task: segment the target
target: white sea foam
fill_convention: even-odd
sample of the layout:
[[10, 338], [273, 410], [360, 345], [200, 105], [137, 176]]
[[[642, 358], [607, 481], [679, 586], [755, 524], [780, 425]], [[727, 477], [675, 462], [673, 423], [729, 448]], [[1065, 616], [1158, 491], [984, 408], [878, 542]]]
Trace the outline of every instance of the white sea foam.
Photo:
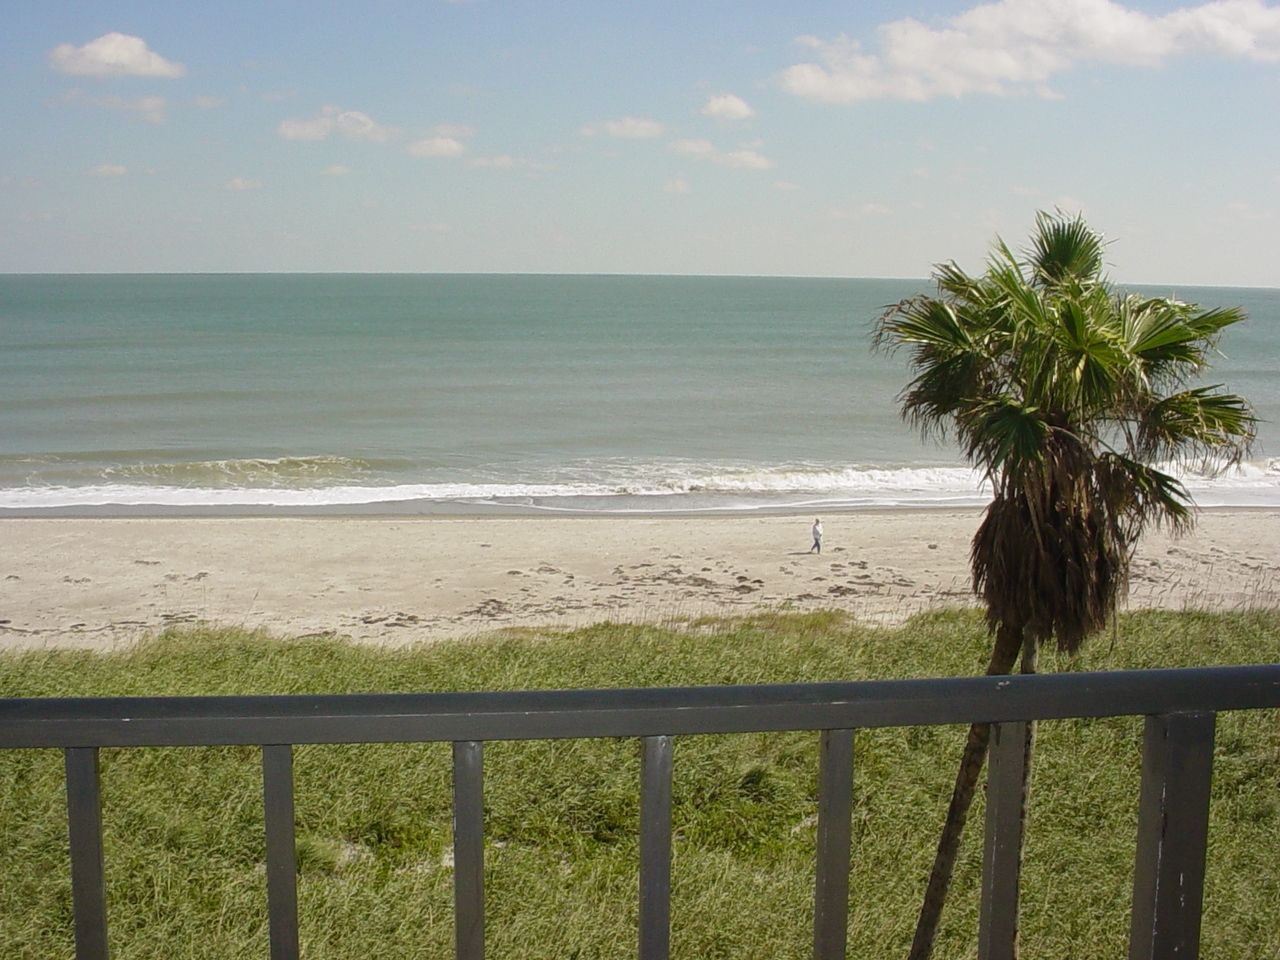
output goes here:
[[[963, 466], [844, 468], [786, 465], [773, 468], [726, 468], [695, 470], [688, 464], [616, 464], [596, 465], [591, 477], [565, 477], [559, 482], [458, 482], [269, 486], [195, 486], [112, 482], [73, 486], [42, 485], [0, 489], [0, 509], [70, 509], [86, 507], [243, 508], [301, 508], [390, 505], [418, 502], [525, 506], [546, 509], [582, 509], [598, 512], [643, 512], [679, 509], [746, 510], [774, 506], [811, 506], [842, 507], [982, 505], [991, 495], [980, 474]], [[1182, 480], [1201, 506], [1246, 505], [1280, 506], [1280, 458], [1270, 458], [1218, 472], [1184, 474]]]
[[1261, 460], [1246, 462], [1228, 468], [1202, 472], [1188, 471], [1181, 474], [1182, 481], [1199, 506], [1280, 506], [1280, 456]]
[[351, 482], [369, 474], [370, 466], [365, 460], [336, 456], [254, 458], [109, 465], [101, 469], [101, 478], [108, 483], [130, 483], [217, 488], [231, 488], [322, 487]]

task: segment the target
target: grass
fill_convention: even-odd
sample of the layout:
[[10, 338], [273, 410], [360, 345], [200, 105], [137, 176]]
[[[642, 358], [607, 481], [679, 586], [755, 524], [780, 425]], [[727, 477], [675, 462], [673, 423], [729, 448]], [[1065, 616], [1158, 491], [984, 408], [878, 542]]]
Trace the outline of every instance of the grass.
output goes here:
[[[408, 650], [378, 650], [321, 638], [282, 641], [234, 630], [173, 631], [115, 655], [55, 651], [0, 655], [0, 697], [463, 690], [776, 682], [974, 674], [984, 667], [988, 640], [976, 613], [922, 615], [896, 630], [859, 627], [838, 614], [774, 615], [669, 629], [605, 624], [563, 634], [511, 634]], [[116, 959], [267, 957], [259, 751], [252, 747], [103, 750], [102, 767], [111, 947]], [[491, 743], [486, 746], [486, 888], [489, 955], [496, 958], [631, 957], [635, 949], [639, 747], [635, 739]], [[442, 958], [452, 955], [449, 745], [300, 746], [295, 753], [301, 941], [306, 958]], [[674, 749], [673, 955], [682, 958], [804, 958], [810, 956], [817, 735], [804, 733], [678, 738]], [[1044, 722], [1040, 727], [1024, 878], [1023, 955], [1030, 958], [1113, 958], [1125, 954], [1139, 775], [1141, 719]], [[900, 959], [906, 952], [964, 733], [958, 727], [867, 730], [857, 736], [849, 956]], [[1234, 960], [1280, 956], [1280, 723], [1274, 711], [1220, 717], [1217, 740], [1202, 956]], [[0, 959], [72, 957], [70, 893], [61, 757], [57, 751], [0, 751]], [[1280, 611], [1241, 613], [1135, 613], [1122, 619], [1118, 643], [1105, 636], [1070, 663], [1046, 654], [1043, 669], [1086, 670], [1277, 661], [1280, 657]], [[936, 953], [939, 958], [970, 958], [975, 948], [982, 820], [980, 800], [973, 814]]]

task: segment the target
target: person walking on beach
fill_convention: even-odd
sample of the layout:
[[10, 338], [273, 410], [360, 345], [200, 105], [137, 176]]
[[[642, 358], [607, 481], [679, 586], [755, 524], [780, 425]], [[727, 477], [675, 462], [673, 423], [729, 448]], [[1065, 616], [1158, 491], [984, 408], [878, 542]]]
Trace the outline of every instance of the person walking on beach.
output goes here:
[[823, 533], [823, 527], [820, 519], [815, 518], [812, 529], [813, 544], [809, 552], [821, 554], [821, 550]]

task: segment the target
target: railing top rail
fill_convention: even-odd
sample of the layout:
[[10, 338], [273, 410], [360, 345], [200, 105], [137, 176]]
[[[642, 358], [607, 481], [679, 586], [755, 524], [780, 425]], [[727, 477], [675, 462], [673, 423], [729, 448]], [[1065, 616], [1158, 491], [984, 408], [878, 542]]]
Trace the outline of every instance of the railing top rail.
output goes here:
[[1153, 714], [1280, 707], [1280, 663], [1248, 666], [854, 682], [666, 688], [278, 696], [0, 699], [0, 747], [171, 746], [233, 744], [399, 742], [637, 736], [925, 725]]

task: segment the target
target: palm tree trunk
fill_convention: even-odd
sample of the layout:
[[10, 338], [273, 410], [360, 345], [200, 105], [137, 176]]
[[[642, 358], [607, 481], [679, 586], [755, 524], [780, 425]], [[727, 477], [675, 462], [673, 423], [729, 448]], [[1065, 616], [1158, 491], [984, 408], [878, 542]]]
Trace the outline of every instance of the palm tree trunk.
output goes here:
[[[1024, 750], [1019, 818], [1020, 823], [1018, 835], [1020, 839], [1019, 843], [1017, 868], [1019, 877], [1022, 866], [1028, 815], [1032, 757], [1036, 732], [1036, 721], [1032, 720], [1027, 723], [1026, 738], [1024, 742]], [[1038, 645], [1035, 638], [1028, 634], [1024, 639], [1021, 655], [1020, 673], [1024, 675], [1037, 673]], [[1019, 919], [1015, 910], [1012, 952], [1012, 960], [1018, 960], [1019, 952]]]
[[[947, 816], [939, 840], [934, 863], [922, 905], [908, 960], [929, 960], [952, 877], [961, 839], [978, 780], [985, 760], [990, 736], [990, 723], [974, 723], [970, 728], [960, 763]], [[1004, 675], [1011, 671], [1023, 646], [1023, 628], [1002, 624], [997, 631], [986, 675]]]

